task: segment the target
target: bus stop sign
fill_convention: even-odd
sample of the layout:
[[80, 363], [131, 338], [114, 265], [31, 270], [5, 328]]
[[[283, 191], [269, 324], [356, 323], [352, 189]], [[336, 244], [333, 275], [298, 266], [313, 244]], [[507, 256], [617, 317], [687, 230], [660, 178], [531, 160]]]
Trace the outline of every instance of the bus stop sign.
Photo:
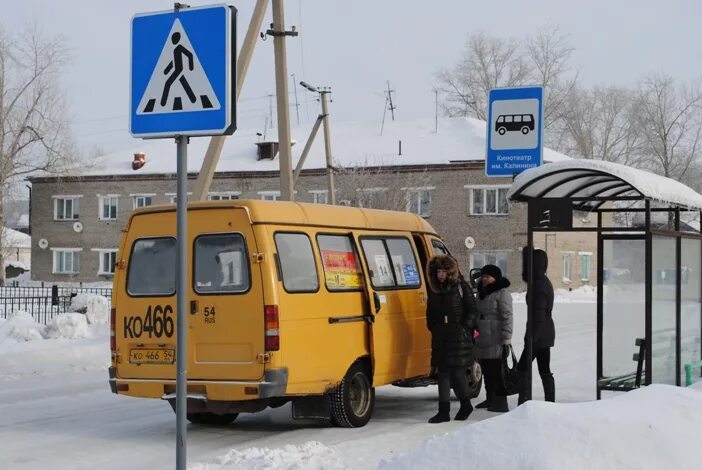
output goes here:
[[514, 176], [530, 168], [540, 166], [542, 162], [542, 119], [543, 87], [518, 87], [516, 88], [498, 88], [490, 90], [488, 104], [487, 141], [487, 148], [485, 169], [487, 176], [501, 177]]

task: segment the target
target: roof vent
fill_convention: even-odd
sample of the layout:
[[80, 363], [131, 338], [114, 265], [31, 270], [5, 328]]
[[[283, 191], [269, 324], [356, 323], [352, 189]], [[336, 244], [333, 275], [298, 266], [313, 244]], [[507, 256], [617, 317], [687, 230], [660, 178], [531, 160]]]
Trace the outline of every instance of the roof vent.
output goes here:
[[145, 163], [145, 153], [141, 152], [136, 152], [138, 153], [134, 153], [134, 157], [133, 159], [132, 166], [133, 170], [137, 170], [143, 167]]
[[261, 142], [257, 142], [258, 152], [257, 151], [258, 160], [273, 160], [278, 153], [279, 147], [279, 143], [276, 141], [265, 141]]

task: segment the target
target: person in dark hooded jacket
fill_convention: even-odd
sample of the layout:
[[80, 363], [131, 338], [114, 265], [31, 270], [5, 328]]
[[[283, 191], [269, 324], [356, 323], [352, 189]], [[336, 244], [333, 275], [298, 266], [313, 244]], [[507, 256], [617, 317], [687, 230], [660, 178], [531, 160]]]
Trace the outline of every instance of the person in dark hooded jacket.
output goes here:
[[502, 372], [502, 358], [509, 354], [513, 328], [513, 320], [512, 297], [507, 289], [510, 285], [510, 281], [502, 275], [500, 268], [494, 265], [485, 265], [481, 270], [481, 276], [478, 289], [477, 311], [478, 309], [477, 327], [479, 334], [475, 344], [474, 353], [476, 358], [480, 360], [486, 392], [486, 399], [475, 407], [480, 408], [486, 408], [490, 411], [497, 412], [505, 412], [509, 410]]
[[429, 420], [430, 424], [450, 421], [450, 390], [453, 383], [454, 391], [461, 404], [455, 420], [466, 420], [473, 410], [470, 400], [470, 390], [466, 370], [474, 361], [472, 352], [475, 309], [475, 302], [472, 289], [459, 274], [457, 262], [451, 257], [444, 255], [436, 255], [428, 261], [427, 267], [429, 290], [426, 315], [426, 324], [432, 335], [432, 344], [431, 365], [433, 370], [438, 370], [439, 412]]
[[[536, 359], [544, 391], [545, 401], [555, 402], [555, 383], [553, 375], [550, 369], [550, 348], [554, 346], [555, 340], [555, 327], [552, 317], [552, 313], [554, 298], [554, 291], [551, 282], [546, 274], [548, 266], [548, 258], [546, 252], [536, 248], [533, 253], [532, 289], [527, 292], [527, 302], [532, 298], [532, 316], [533, 320], [532, 333], [532, 360]], [[528, 283], [528, 249], [526, 246], [523, 250], [523, 265], [522, 276], [524, 281]], [[522, 372], [527, 373], [529, 367], [524, 350], [520, 358], [518, 368]], [[525, 401], [527, 389], [522, 389], [519, 395], [519, 405]], [[525, 334], [525, 346], [527, 340]]]

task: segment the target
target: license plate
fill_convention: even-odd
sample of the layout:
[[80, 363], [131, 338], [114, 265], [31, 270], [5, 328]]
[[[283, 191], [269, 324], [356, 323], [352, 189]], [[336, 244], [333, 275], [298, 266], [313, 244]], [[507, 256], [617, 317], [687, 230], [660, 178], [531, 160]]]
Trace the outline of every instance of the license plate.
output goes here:
[[173, 349], [131, 349], [130, 352], [129, 362], [135, 364], [170, 364], [174, 363], [174, 359], [175, 357]]

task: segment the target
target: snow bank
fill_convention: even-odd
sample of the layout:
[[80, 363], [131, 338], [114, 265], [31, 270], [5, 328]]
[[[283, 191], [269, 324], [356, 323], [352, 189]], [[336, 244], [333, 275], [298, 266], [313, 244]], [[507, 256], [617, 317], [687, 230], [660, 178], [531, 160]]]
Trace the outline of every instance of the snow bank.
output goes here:
[[[585, 285], [572, 290], [564, 289], [555, 289], [554, 294], [554, 302], [559, 303], [596, 303], [596, 295], [597, 289], [593, 286]], [[513, 301], [516, 302], [526, 303], [525, 292], [512, 293]]]
[[88, 323], [93, 324], [102, 324], [107, 323], [109, 316], [109, 308], [108, 299], [103, 296], [95, 294], [87, 294], [81, 293], [72, 299], [71, 304], [71, 311], [85, 313]]
[[86, 315], [78, 313], [67, 313], [56, 316], [52, 319], [47, 326], [45, 332], [45, 337], [50, 338], [83, 339], [91, 336]]
[[9, 338], [14, 340], [27, 342], [44, 338], [44, 327], [36, 322], [29, 313], [21, 311], [16, 311], [6, 320], [0, 320], [0, 343]]
[[235, 469], [262, 470], [266, 469], [287, 470], [339, 470], [347, 468], [335, 451], [319, 442], [313, 441], [298, 446], [294, 445], [287, 445], [279, 449], [259, 448], [252, 448], [241, 451], [231, 450], [226, 454], [216, 458], [214, 463], [200, 463], [187, 466], [189, 470], [211, 470], [224, 468]]
[[608, 468], [627, 469], [699, 468], [698, 433], [702, 426], [702, 394], [699, 389], [674, 387], [666, 385], [651, 385], [613, 398], [594, 402], [566, 404], [532, 401], [504, 415], [476, 423], [472, 423], [453, 433], [429, 439], [417, 449], [382, 463], [380, 468], [391, 469], [461, 468], [474, 469], [535, 469], [544, 470]]

